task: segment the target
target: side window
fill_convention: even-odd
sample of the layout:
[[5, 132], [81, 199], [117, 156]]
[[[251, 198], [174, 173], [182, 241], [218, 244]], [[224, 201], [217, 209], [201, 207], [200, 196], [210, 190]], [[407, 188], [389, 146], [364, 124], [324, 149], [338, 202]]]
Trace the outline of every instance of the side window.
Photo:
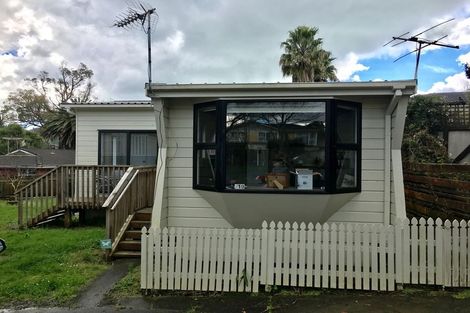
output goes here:
[[360, 184], [360, 151], [361, 153], [360, 136], [361, 132], [360, 127], [360, 104], [348, 103], [338, 101], [335, 114], [336, 120], [334, 150], [334, 156], [336, 160], [336, 171], [335, 190], [342, 191], [349, 189], [357, 189]]
[[139, 131], [100, 131], [99, 156], [99, 164], [104, 165], [133, 165], [137, 166], [142, 165], [155, 165], [157, 156], [157, 137], [155, 132]]
[[217, 113], [216, 104], [198, 106], [195, 111], [195, 132], [194, 136], [195, 140], [194, 145], [194, 159], [195, 177], [194, 184], [199, 187], [212, 189], [215, 188], [216, 180], [216, 139]]

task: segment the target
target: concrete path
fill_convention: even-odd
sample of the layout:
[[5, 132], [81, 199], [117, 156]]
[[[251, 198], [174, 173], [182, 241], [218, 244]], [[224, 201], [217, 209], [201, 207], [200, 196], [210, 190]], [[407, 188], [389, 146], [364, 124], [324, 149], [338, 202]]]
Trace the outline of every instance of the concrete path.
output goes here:
[[97, 307], [104, 297], [114, 286], [114, 285], [126, 275], [131, 267], [138, 265], [139, 260], [133, 259], [119, 259], [114, 261], [109, 269], [103, 274], [94, 281], [91, 284], [78, 298], [76, 306], [79, 308], [90, 308]]

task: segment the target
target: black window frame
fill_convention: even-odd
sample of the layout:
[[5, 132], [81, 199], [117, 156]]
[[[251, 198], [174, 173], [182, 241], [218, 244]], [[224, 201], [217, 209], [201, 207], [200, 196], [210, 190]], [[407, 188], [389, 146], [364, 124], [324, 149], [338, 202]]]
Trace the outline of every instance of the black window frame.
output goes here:
[[[157, 131], [149, 130], [121, 130], [103, 129], [105, 130], [100, 129], [99, 131], [98, 129], [98, 165], [104, 165], [102, 164], [101, 155], [101, 150], [102, 134], [109, 133], [121, 133], [126, 135], [126, 164], [116, 164], [119, 165], [130, 165], [131, 149], [131, 135], [134, 134], [153, 134], [157, 135]], [[157, 150], [156, 161], [158, 157], [158, 137], [157, 139]]]
[[[362, 104], [357, 102], [332, 98], [279, 99], [271, 98], [269, 99], [218, 100], [194, 104], [193, 113], [193, 171], [192, 188], [198, 190], [204, 190], [229, 193], [298, 194], [328, 194], [361, 192], [362, 185], [361, 181], [362, 177]], [[226, 154], [225, 144], [226, 130], [226, 115], [228, 103], [248, 103], [255, 102], [268, 102], [272, 101], [279, 102], [292, 102], [313, 101], [325, 103], [325, 119], [326, 123], [325, 136], [325, 190], [320, 191], [316, 190], [280, 190], [274, 189], [252, 190], [226, 189]], [[349, 150], [356, 151], [357, 186], [352, 188], [336, 188], [336, 173], [338, 164], [337, 159], [337, 150]], [[351, 143], [337, 143], [336, 132], [336, 113], [337, 105], [351, 106], [355, 108], [357, 121], [356, 130], [357, 142], [353, 144]], [[216, 152], [216, 165], [215, 182], [214, 187], [210, 187], [197, 184], [197, 152], [202, 149], [214, 149]], [[216, 108], [216, 139], [215, 143], [201, 143], [197, 141], [198, 112], [200, 108], [211, 106]]]

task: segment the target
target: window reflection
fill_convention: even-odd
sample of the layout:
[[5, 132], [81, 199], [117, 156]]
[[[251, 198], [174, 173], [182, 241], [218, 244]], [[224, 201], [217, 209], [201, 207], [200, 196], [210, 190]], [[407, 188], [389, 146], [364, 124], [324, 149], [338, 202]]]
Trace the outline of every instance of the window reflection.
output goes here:
[[227, 103], [226, 132], [226, 189], [267, 189], [324, 190], [325, 186], [325, 102], [307, 101], [303, 102], [273, 102]]

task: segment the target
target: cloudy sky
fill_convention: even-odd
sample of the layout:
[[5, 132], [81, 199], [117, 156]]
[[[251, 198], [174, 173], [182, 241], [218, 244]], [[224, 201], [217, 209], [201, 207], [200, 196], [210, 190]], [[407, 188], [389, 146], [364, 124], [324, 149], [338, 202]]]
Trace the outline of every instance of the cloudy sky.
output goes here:
[[[410, 43], [395, 47], [382, 47], [391, 37], [409, 31], [411, 35], [450, 18], [455, 20], [425, 34], [427, 39], [436, 39], [447, 34], [443, 42], [459, 45], [460, 49], [427, 48], [423, 52], [419, 75], [419, 92], [459, 91], [469, 89], [469, 83], [463, 72], [463, 63], [470, 62], [470, 2], [457, 0], [389, 0], [385, 1], [369, 0], [342, 1], [320, 0], [250, 0], [175, 0], [169, 1], [145, 0], [151, 6], [156, 7], [160, 18], [153, 37], [153, 81], [166, 83], [263, 82], [290, 81], [289, 77], [283, 77], [277, 62], [281, 53], [280, 44], [287, 36], [288, 31], [299, 25], [317, 26], [324, 41], [324, 48], [331, 51], [336, 58], [335, 63], [340, 81], [358, 81], [408, 79], [413, 78], [415, 56], [411, 55], [395, 63], [394, 59], [416, 47]], [[145, 99], [143, 87], [147, 79], [147, 54], [145, 34], [140, 29], [123, 30], [111, 27], [115, 18], [131, 3], [121, 0], [0, 0], [0, 102], [13, 90], [22, 86], [24, 77], [32, 77], [44, 69], [54, 75], [62, 61], [75, 68], [81, 61], [94, 70], [97, 100]]]

